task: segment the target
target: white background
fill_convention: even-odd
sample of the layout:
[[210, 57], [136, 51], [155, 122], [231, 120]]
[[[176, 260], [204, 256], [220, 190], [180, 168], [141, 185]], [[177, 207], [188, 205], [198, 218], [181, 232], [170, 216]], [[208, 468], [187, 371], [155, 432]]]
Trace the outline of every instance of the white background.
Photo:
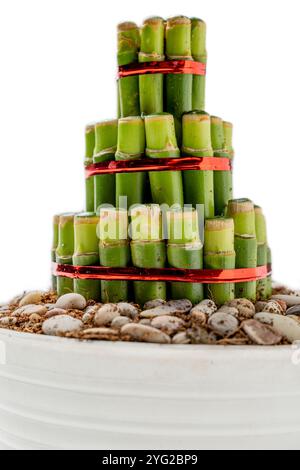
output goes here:
[[251, 197], [264, 208], [268, 222], [270, 244], [273, 248], [275, 278], [299, 289], [300, 254], [298, 249], [299, 231], [300, 108], [299, 1], [186, 0], [117, 1], [85, 0], [0, 0], [1, 81], [0, 92], [0, 156], [1, 160], [0, 173], [0, 300], [5, 300], [25, 289], [47, 288], [49, 284], [49, 265], [52, 214], [61, 212], [82, 210], [84, 201], [84, 184], [82, 166], [84, 151], [84, 127], [87, 122], [115, 116], [115, 26], [120, 21], [131, 20], [141, 23], [144, 18], [154, 14], [166, 17], [180, 14], [202, 17], [208, 23], [207, 46], [208, 50], [207, 111], [234, 122], [235, 172], [235, 197]]

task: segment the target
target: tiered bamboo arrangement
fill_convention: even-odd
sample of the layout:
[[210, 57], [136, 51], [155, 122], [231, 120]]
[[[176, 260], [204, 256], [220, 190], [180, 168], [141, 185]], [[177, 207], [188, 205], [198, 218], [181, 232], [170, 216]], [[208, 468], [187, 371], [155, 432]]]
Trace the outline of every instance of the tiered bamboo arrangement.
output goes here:
[[[265, 219], [261, 209], [248, 199], [233, 199], [232, 170], [139, 171], [91, 176], [86, 179], [86, 199], [85, 212], [78, 214], [64, 214], [54, 217], [53, 230], [52, 262], [81, 266], [99, 265], [114, 268], [133, 266], [137, 268], [225, 269], [254, 268], [271, 263], [271, 251], [267, 243]], [[188, 73], [167, 73], [135, 74], [118, 79], [118, 118], [87, 125], [85, 136], [85, 167], [109, 161], [133, 162], [142, 159], [156, 159], [187, 157], [226, 158], [232, 161], [234, 156], [232, 144], [232, 124], [205, 112], [205, 76]], [[105, 302], [134, 301], [141, 304], [153, 299], [188, 298], [194, 305], [207, 296], [220, 305], [238, 297], [245, 297], [251, 300], [264, 299], [272, 294], [271, 278], [244, 283], [204, 284], [192, 282], [166, 282], [162, 280], [75, 280], [53, 275], [52, 287], [60, 295], [72, 291], [80, 293], [89, 299]], [[140, 28], [132, 21], [118, 24], [117, 61], [118, 67], [137, 66], [150, 62], [175, 61], [190, 61], [206, 63], [206, 25], [201, 19], [179, 16], [166, 20], [159, 17], [148, 18]]]

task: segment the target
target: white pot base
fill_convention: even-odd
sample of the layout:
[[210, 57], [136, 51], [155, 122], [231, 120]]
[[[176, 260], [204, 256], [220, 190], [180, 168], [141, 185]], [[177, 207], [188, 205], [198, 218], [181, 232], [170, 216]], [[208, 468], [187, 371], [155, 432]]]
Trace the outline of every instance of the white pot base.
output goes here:
[[245, 346], [159, 345], [139, 343], [81, 342], [74, 340], [33, 335], [0, 330], [0, 449], [249, 449], [300, 449], [300, 367], [292, 363], [292, 346], [267, 347]]

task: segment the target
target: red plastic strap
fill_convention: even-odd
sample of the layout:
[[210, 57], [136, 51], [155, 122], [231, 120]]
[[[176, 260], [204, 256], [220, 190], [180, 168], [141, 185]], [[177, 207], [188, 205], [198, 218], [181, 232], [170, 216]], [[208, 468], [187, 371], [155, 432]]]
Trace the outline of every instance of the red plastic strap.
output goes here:
[[169, 268], [163, 268], [159, 269], [153, 268], [141, 268], [133, 267], [115, 268], [99, 266], [76, 266], [53, 263], [53, 275], [76, 279], [93, 279], [143, 281], [173, 281], [202, 283], [207, 284], [230, 283], [248, 282], [263, 279], [272, 273], [267, 265], [255, 268], [232, 269], [224, 270], [216, 270], [206, 269], [200, 270]]
[[206, 75], [206, 64], [201, 62], [192, 61], [186, 60], [171, 60], [167, 61], [156, 61], [140, 63], [135, 63], [122, 66], [118, 67], [118, 78], [122, 78], [130, 76], [138, 75], [159, 73], [164, 74], [181, 74]]
[[192, 170], [231, 171], [232, 165], [230, 158], [220, 157], [182, 157], [180, 158], [145, 158], [137, 160], [119, 161], [109, 161], [93, 164], [86, 167], [85, 170], [86, 178], [96, 175], [103, 174], [109, 174], [142, 171], [169, 171]]

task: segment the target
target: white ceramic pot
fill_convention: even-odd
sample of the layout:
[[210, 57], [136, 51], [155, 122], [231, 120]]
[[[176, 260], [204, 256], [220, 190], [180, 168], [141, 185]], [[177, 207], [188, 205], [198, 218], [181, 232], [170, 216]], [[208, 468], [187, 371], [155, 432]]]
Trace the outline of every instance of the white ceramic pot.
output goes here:
[[227, 347], [186, 345], [178, 346], [131, 343], [88, 342], [17, 333], [0, 330], [0, 448], [6, 449], [221, 449], [300, 448], [300, 365], [297, 367], [299, 353], [290, 347]]

